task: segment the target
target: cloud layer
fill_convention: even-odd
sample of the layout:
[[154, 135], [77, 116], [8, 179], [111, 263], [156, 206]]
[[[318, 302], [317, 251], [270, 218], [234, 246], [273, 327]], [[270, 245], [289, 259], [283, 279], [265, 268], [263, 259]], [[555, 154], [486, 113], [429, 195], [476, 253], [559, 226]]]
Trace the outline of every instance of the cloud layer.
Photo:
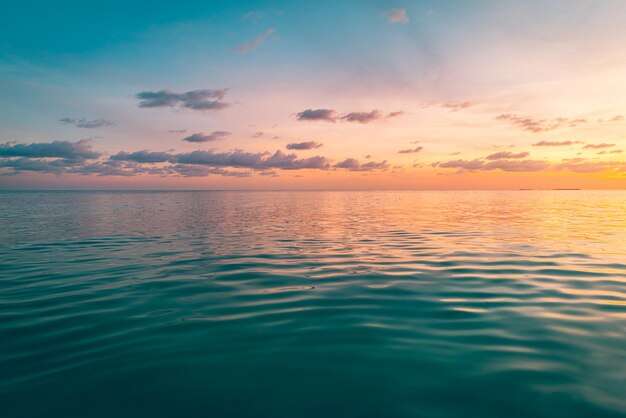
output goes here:
[[[56, 141], [48, 143], [19, 144], [9, 143], [0, 146], [0, 166], [2, 175], [8, 175], [26, 171], [58, 174], [69, 173], [87, 175], [114, 176], [129, 176], [143, 174], [166, 176], [174, 175], [183, 176], [204, 176], [212, 174], [239, 177], [248, 177], [254, 172], [265, 174], [273, 170], [328, 170], [334, 168], [341, 168], [353, 171], [364, 171], [385, 170], [388, 166], [386, 161], [361, 164], [355, 159], [349, 158], [333, 166], [331, 160], [323, 156], [300, 158], [295, 154], [281, 151], [269, 152], [248, 152], [238, 149], [226, 152], [218, 152], [214, 150], [199, 150], [186, 153], [163, 152], [144, 150], [130, 152], [122, 151], [108, 157], [93, 150], [89, 141], [83, 140], [78, 142]], [[302, 149], [320, 148], [321, 144], [314, 142], [292, 143]]]
[[143, 108], [176, 107], [185, 108], [202, 111], [219, 110], [227, 107], [230, 105], [223, 101], [229, 89], [201, 89], [189, 91], [182, 93], [177, 93], [167, 89], [156, 91], [143, 91], [136, 94], [136, 98], [139, 99], [138, 107]]

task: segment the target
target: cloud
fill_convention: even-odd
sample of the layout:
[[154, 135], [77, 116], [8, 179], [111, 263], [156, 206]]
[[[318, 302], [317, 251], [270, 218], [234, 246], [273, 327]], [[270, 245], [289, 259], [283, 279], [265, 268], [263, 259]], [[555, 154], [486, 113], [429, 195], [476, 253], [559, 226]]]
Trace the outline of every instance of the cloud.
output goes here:
[[92, 129], [101, 127], [106, 126], [112, 126], [116, 124], [111, 121], [104, 119], [88, 119], [82, 118], [78, 119], [74, 118], [67, 117], [59, 119], [62, 124], [71, 125], [81, 128]]
[[168, 130], [169, 133], [185, 133], [188, 131], [185, 129], [180, 129], [176, 130]]
[[624, 117], [620, 115], [616, 115], [616, 116], [609, 120], [609, 122], [618, 122], [624, 120]]
[[54, 141], [47, 143], [37, 143], [25, 144], [7, 143], [0, 145], [0, 157], [17, 157], [40, 158], [86, 159], [95, 159], [101, 156], [101, 153], [94, 151], [90, 140], [84, 139], [76, 142], [64, 141]]
[[588, 144], [583, 147], [583, 149], [598, 149], [607, 148], [615, 146], [615, 144], [601, 143], [599, 144]]
[[184, 141], [193, 143], [197, 143], [212, 142], [222, 140], [231, 135], [231, 132], [225, 131], [214, 131], [209, 134], [199, 133], [195, 133], [182, 139]]
[[493, 170], [498, 169], [503, 171], [514, 172], [526, 172], [543, 171], [548, 169], [550, 165], [547, 161], [539, 160], [497, 160], [485, 164], [483, 167], [484, 170]]
[[211, 150], [207, 151], [195, 151], [190, 153], [174, 155], [171, 161], [186, 164], [208, 165], [212, 166], [225, 167], [248, 168], [255, 170], [273, 169], [275, 168], [287, 170], [306, 169], [324, 169], [328, 168], [330, 162], [327, 158], [319, 156], [303, 159], [298, 159], [295, 154], [286, 154], [279, 150], [270, 156], [269, 153], [251, 153], [240, 150], [219, 153]]
[[573, 127], [583, 123], [587, 123], [586, 119], [575, 119], [571, 120], [567, 118], [558, 117], [550, 120], [540, 119], [535, 119], [528, 117], [520, 117], [514, 114], [501, 114], [495, 118], [496, 120], [507, 121], [514, 127], [536, 133], [554, 130], [564, 126]]
[[410, 22], [406, 9], [398, 8], [393, 8], [383, 12], [383, 16], [386, 18], [389, 23], [395, 23], [406, 24]]
[[499, 170], [511, 172], [522, 172], [543, 171], [548, 169], [550, 165], [547, 161], [539, 160], [514, 160], [500, 159], [493, 161], [486, 162], [479, 159], [475, 159], [470, 161], [466, 160], [455, 160], [432, 164], [436, 167], [445, 168], [457, 168], [459, 173], [462, 173], [467, 171], [490, 170]]
[[345, 115], [341, 117], [342, 120], [348, 122], [355, 122], [365, 124], [375, 120], [381, 119], [383, 116], [381, 112], [375, 109], [369, 112], [352, 112]]
[[250, 42], [245, 42], [238, 46], [237, 51], [243, 54], [258, 48], [261, 44], [265, 42], [267, 38], [271, 36], [275, 32], [275, 28], [268, 28], [263, 32], [256, 37]]
[[313, 141], [307, 141], [309, 142], [291, 143], [286, 145], [286, 148], [290, 150], [307, 150], [319, 148], [323, 146], [323, 144]]
[[297, 119], [301, 121], [318, 121], [335, 122], [338, 120], [345, 122], [354, 122], [363, 124], [382, 119], [389, 119], [401, 116], [406, 113], [403, 111], [397, 111], [391, 112], [385, 115], [380, 111], [376, 109], [368, 112], [350, 112], [342, 116], [337, 116], [336, 111], [332, 109], [308, 109], [296, 114]]
[[153, 152], [145, 150], [138, 151], [129, 153], [122, 151], [114, 155], [110, 156], [111, 160], [125, 161], [129, 161], [141, 163], [160, 163], [169, 161], [172, 157], [172, 155], [168, 153], [164, 152]]
[[509, 159], [518, 159], [525, 158], [529, 156], [529, 153], [527, 152], [514, 153], [506, 151], [502, 151], [504, 152], [500, 152], [492, 154], [486, 157], [487, 160]]
[[[318, 170], [327, 170], [333, 168], [342, 168], [352, 171], [386, 170], [388, 166], [387, 161], [361, 164], [355, 159], [349, 158], [333, 166], [328, 158], [319, 155], [308, 158], [299, 158], [296, 154], [283, 152], [279, 150], [274, 152], [248, 152], [238, 149], [226, 152], [218, 152], [214, 150], [200, 150], [184, 153], [164, 152], [144, 150], [130, 152], [122, 151], [107, 157], [100, 153], [92, 150], [87, 140], [75, 142], [55, 141], [48, 143], [22, 144], [8, 143], [0, 146], [0, 176], [12, 175], [27, 171], [45, 173], [108, 176], [129, 176], [143, 174], [164, 176], [180, 176], [191, 177], [217, 174], [223, 176], [246, 177], [255, 172], [267, 175], [275, 175], [274, 170], [301, 170], [305, 169]], [[311, 142], [296, 143], [296, 147], [309, 149], [318, 148], [322, 144]]]
[[251, 173], [247, 171], [225, 170], [227, 169], [216, 167], [210, 167], [195, 165], [178, 164], [171, 167], [171, 170], [179, 174], [184, 177], [205, 177], [212, 174], [228, 177], [237, 177], [241, 178], [246, 177], [250, 177]]
[[578, 141], [571, 141], [567, 140], [569, 141], [542, 141], [532, 144], [532, 146], [568, 146], [582, 143]]
[[63, 160], [57, 160], [51, 161], [28, 158], [20, 157], [22, 158], [0, 160], [0, 168], [9, 168], [13, 170], [8, 173], [2, 173], [2, 175], [12, 174], [16, 174], [21, 171], [26, 171], [46, 173], [50, 173], [60, 175], [66, 169], [67, 165]]
[[242, 16], [242, 19], [245, 20], [257, 21], [261, 19], [265, 16], [265, 12], [255, 11], [249, 11]]
[[352, 158], [348, 158], [334, 165], [335, 168], [341, 168], [346, 169], [350, 171], [363, 171], [386, 170], [390, 167], [386, 160], [381, 162], [370, 162], [362, 164], [356, 159]]
[[335, 122], [335, 111], [331, 109], [308, 109], [301, 112], [297, 113], [296, 118], [301, 121], [318, 121]]
[[136, 94], [136, 98], [139, 99], [138, 107], [145, 108], [172, 107], [178, 107], [201, 111], [210, 110], [217, 110], [225, 108], [230, 105], [223, 100], [229, 89], [202, 89], [194, 90], [182, 93], [177, 93], [167, 89], [156, 91], [143, 91]]
[[417, 153], [423, 150], [423, 146], [419, 146], [411, 149], [406, 149], [398, 151], [398, 153], [402, 154]]
[[624, 170], [626, 167], [626, 162], [608, 161], [589, 161], [585, 159], [576, 158], [564, 162], [553, 167], [558, 170], [564, 170], [581, 173], [602, 172], [613, 170]]
[[459, 160], [453, 160], [439, 163], [435, 163], [434, 166], [444, 168], [457, 168], [466, 171], [472, 171], [482, 169], [485, 163], [481, 160], [477, 159], [469, 161], [470, 160], [457, 159]]
[[254, 138], [258, 138], [263, 136], [265, 134], [262, 132], [256, 132], [252, 134], [253, 139]]
[[451, 112], [455, 112], [468, 108], [473, 104], [469, 102], [461, 102], [457, 103], [446, 103], [441, 106], [444, 108], [450, 109]]
[[597, 155], [614, 154], [618, 154], [623, 152], [623, 150], [619, 150], [620, 149], [616, 150], [608, 151], [603, 151], [596, 153]]

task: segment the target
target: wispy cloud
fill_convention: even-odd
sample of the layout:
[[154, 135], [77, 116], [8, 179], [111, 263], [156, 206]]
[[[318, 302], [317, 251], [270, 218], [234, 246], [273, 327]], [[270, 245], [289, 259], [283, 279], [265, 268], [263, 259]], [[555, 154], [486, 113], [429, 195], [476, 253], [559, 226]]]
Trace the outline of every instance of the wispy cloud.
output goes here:
[[583, 147], [583, 149], [596, 149], [609, 148], [615, 146], [615, 144], [601, 143], [597, 144], [588, 144]]
[[518, 159], [525, 158], [529, 156], [529, 153], [527, 152], [514, 153], [506, 151], [502, 151], [504, 152], [498, 152], [487, 156], [486, 159], [489, 160], [510, 159]]
[[202, 89], [194, 90], [182, 93], [177, 93], [167, 89], [157, 91], [143, 91], [136, 94], [136, 97], [140, 100], [138, 106], [141, 108], [178, 107], [202, 111], [209, 110], [217, 110], [225, 108], [230, 105], [223, 100], [229, 89]]
[[550, 131], [563, 127], [575, 127], [581, 124], [587, 123], [586, 119], [579, 118], [575, 119], [564, 118], [562, 117], [551, 119], [536, 119], [529, 117], [521, 117], [514, 114], [502, 114], [496, 117], [496, 120], [505, 121], [509, 122], [512, 127], [536, 133]]
[[393, 8], [381, 13], [386, 18], [389, 23], [395, 23], [406, 24], [410, 22], [406, 9], [400, 8]]
[[291, 143], [286, 145], [286, 148], [290, 150], [308, 150], [315, 149], [319, 148], [323, 146], [323, 144], [313, 141], [307, 141], [309, 142]]
[[448, 103], [443, 103], [442, 107], [450, 110], [451, 112], [455, 112], [468, 108], [472, 106], [472, 102], [462, 102], [454, 103], [456, 102], [452, 102]]
[[401, 154], [417, 153], [423, 150], [423, 146], [419, 146], [414, 148], [408, 149], [404, 149], [397, 152]]
[[182, 139], [184, 141], [193, 143], [197, 143], [212, 142], [222, 140], [233, 134], [227, 131], [214, 131], [208, 134], [202, 133], [195, 133]]
[[237, 47], [237, 51], [243, 54], [251, 51], [257, 48], [265, 42], [270, 36], [277, 31], [273, 28], [268, 28], [252, 40], [248, 42], [243, 43]]
[[498, 170], [510, 172], [524, 172], [543, 171], [548, 169], [550, 165], [547, 161], [539, 160], [510, 160], [502, 159], [487, 162], [479, 159], [472, 160], [455, 160], [433, 164], [433, 166], [443, 168], [457, 168], [459, 173], [483, 170]]
[[111, 121], [104, 119], [94, 119], [78, 118], [65, 117], [58, 120], [63, 124], [72, 125], [79, 128], [83, 128], [90, 129], [99, 128], [105, 126], [112, 126], [116, 124]]
[[265, 16], [265, 12], [255, 11], [250, 11], [241, 16], [243, 20], [257, 21], [261, 19]]
[[396, 111], [385, 114], [379, 110], [375, 109], [367, 112], [360, 111], [350, 112], [341, 116], [337, 115], [336, 111], [332, 109], [308, 109], [296, 114], [297, 119], [301, 121], [316, 121], [337, 122], [335, 121], [349, 122], [365, 124], [378, 120], [395, 118], [404, 115], [405, 111]]
[[545, 141], [540, 141], [536, 143], [532, 144], [532, 146], [569, 146], [582, 143], [579, 141], [569, 141], [571, 140], [565, 141], [547, 141], [543, 140]]
[[351, 122], [355, 122], [365, 124], [375, 120], [382, 119], [383, 115], [379, 110], [373, 110], [369, 112], [352, 112], [345, 115], [340, 118], [344, 121]]

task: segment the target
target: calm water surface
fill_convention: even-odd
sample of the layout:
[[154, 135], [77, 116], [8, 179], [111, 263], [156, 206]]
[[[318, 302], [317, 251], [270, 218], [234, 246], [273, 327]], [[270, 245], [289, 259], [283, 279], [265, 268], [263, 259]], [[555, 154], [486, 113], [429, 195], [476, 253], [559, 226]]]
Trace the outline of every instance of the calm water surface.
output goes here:
[[522, 191], [512, 192], [34, 192], [0, 193], [0, 405], [2, 417], [521, 417], [626, 417], [626, 192]]

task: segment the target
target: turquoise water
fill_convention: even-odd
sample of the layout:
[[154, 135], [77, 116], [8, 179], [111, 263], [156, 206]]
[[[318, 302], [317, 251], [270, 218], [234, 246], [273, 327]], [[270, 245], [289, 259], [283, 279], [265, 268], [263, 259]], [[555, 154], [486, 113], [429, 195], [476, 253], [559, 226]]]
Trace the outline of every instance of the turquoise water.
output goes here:
[[0, 192], [0, 416], [5, 417], [555, 417], [626, 417], [626, 192], [521, 191], [505, 192]]

